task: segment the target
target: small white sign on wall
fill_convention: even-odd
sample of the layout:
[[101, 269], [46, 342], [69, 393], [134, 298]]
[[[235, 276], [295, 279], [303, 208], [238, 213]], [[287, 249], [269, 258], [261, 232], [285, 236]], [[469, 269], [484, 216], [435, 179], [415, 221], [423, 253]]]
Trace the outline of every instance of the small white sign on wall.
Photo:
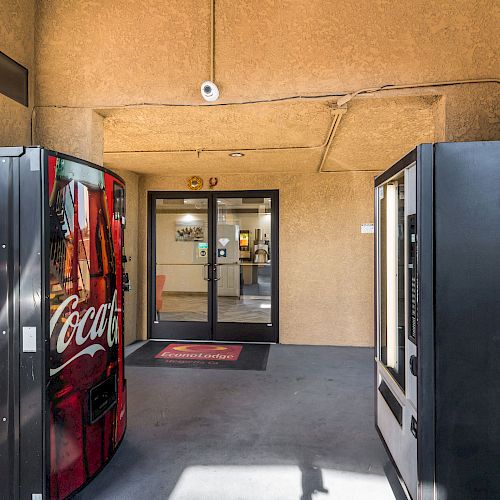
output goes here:
[[365, 223], [361, 225], [361, 233], [364, 234], [373, 234], [374, 232], [374, 223]]

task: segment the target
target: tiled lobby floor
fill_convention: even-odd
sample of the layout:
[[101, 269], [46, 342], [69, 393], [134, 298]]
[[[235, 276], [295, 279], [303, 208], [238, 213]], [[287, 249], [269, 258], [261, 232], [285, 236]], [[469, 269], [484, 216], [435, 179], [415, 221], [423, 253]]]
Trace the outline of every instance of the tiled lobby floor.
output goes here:
[[[268, 296], [247, 296], [243, 295], [241, 298], [235, 297], [218, 297], [218, 321], [227, 322], [262, 323], [271, 323], [271, 298]], [[163, 304], [160, 313], [160, 321], [207, 321], [207, 304], [208, 299], [206, 294], [185, 294], [163, 293]]]

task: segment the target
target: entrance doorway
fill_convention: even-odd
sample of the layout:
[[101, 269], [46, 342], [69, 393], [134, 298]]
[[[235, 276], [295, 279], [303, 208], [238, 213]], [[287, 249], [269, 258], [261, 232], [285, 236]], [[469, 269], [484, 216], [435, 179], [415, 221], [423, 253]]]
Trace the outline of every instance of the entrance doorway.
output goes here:
[[278, 342], [278, 191], [242, 191], [235, 192], [150, 192], [149, 197], [148, 291], [149, 337], [155, 339], [255, 342]]

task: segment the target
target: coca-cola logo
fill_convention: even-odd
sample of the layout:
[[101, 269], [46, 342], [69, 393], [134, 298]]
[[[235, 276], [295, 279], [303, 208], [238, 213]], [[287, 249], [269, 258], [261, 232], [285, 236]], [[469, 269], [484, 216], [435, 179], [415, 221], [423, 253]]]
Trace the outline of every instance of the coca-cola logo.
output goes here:
[[[102, 304], [98, 308], [90, 307], [81, 315], [80, 311], [76, 310], [79, 303], [79, 297], [75, 295], [70, 296], [62, 302], [52, 316], [50, 322], [50, 338], [54, 333], [55, 329], [60, 320], [68, 310], [72, 310], [59, 331], [56, 343], [57, 353], [62, 354], [73, 342], [77, 346], [84, 346], [81, 350], [56, 368], [50, 368], [50, 376], [55, 375], [78, 358], [85, 355], [94, 356], [98, 351], [107, 351], [102, 344], [95, 341], [105, 334], [109, 348], [118, 343], [117, 298], [116, 289], [111, 303]], [[92, 321], [90, 328], [86, 328], [88, 321]]]

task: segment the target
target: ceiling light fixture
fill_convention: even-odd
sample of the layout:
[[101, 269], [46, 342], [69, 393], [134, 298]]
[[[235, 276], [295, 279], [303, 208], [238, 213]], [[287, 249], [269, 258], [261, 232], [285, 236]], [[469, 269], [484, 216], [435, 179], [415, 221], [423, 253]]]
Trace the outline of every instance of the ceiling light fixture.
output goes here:
[[244, 157], [245, 155], [244, 153], [238, 152], [233, 152], [229, 154], [230, 157], [237, 158]]

